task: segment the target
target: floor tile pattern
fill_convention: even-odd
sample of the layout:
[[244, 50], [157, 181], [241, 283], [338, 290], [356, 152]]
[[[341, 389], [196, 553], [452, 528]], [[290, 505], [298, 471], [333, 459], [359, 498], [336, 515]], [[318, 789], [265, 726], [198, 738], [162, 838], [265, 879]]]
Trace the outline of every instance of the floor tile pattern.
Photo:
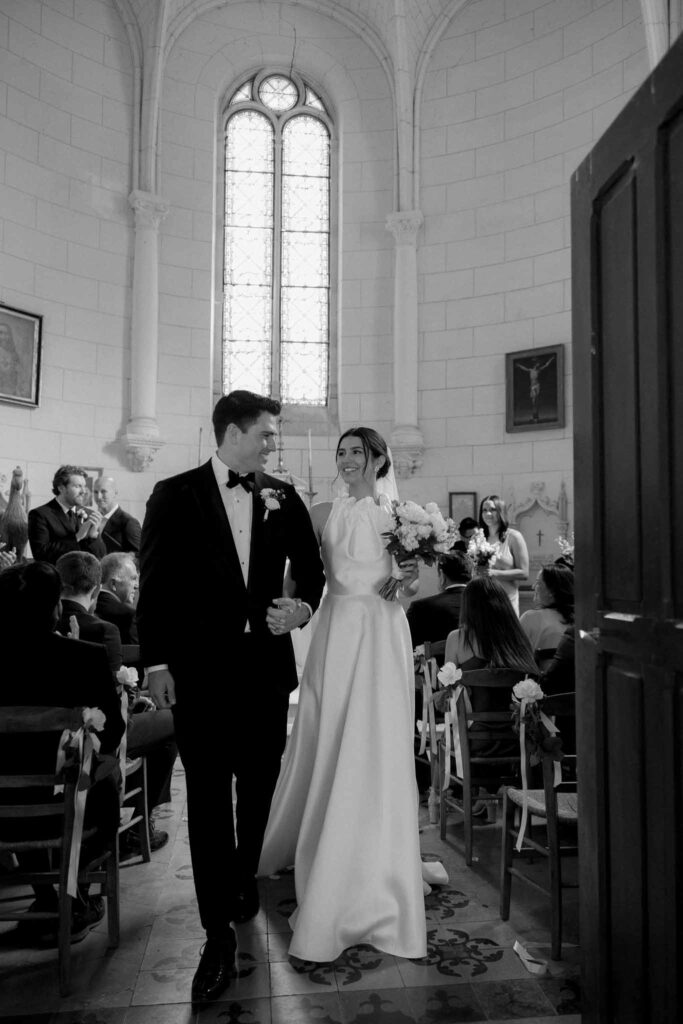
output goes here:
[[[73, 992], [63, 1000], [58, 993], [55, 950], [22, 949], [13, 935], [14, 925], [0, 923], [0, 1024], [253, 1024], [455, 1024], [461, 1022], [540, 1024], [561, 1019], [568, 1024], [580, 1024], [579, 965], [575, 904], [567, 908], [566, 941], [561, 962], [549, 961], [549, 911], [543, 898], [522, 886], [513, 889], [513, 907], [509, 923], [499, 919], [497, 884], [500, 832], [493, 826], [477, 834], [477, 858], [470, 870], [464, 865], [461, 821], [449, 821], [447, 841], [441, 843], [437, 826], [427, 824], [426, 808], [421, 809], [423, 857], [443, 860], [451, 880], [426, 897], [428, 952], [421, 960], [407, 960], [386, 955], [366, 945], [349, 948], [334, 963], [316, 964], [288, 958], [288, 918], [295, 906], [292, 872], [261, 882], [262, 909], [254, 920], [238, 928], [238, 960], [235, 979], [221, 999], [196, 1011], [189, 1002], [190, 987], [203, 937], [198, 918], [188, 849], [184, 777], [180, 767], [174, 777], [173, 801], [160, 812], [172, 840], [147, 863], [121, 869], [121, 942], [117, 951], [107, 949], [106, 920], [73, 949]], [[518, 937], [536, 957], [548, 961], [548, 973], [541, 977], [530, 976], [511, 947]]]

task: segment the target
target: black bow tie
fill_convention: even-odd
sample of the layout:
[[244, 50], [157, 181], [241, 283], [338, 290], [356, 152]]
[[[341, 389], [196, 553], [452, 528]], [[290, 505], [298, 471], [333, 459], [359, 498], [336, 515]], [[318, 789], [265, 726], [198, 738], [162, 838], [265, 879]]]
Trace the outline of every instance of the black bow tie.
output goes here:
[[226, 485], [229, 489], [240, 485], [248, 492], [253, 491], [255, 484], [255, 477], [254, 473], [249, 473], [244, 475], [240, 475], [230, 469], [228, 471], [228, 480]]

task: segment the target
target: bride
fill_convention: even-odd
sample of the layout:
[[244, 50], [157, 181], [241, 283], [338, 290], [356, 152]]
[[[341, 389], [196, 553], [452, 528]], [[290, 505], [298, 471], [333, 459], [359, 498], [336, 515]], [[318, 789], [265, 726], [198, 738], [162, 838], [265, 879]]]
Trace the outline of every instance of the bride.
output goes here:
[[[298, 710], [273, 799], [259, 867], [259, 875], [270, 875], [294, 863], [297, 909], [289, 920], [293, 931], [289, 955], [314, 962], [330, 962], [349, 946], [365, 943], [389, 954], [418, 959], [426, 954], [426, 927], [418, 828], [418, 808], [413, 758], [413, 662], [409, 629], [401, 603], [382, 599], [377, 591], [392, 570], [382, 533], [390, 528], [389, 501], [380, 491], [391, 465], [386, 442], [371, 428], [355, 427], [345, 432], [338, 442], [336, 460], [339, 475], [348, 488], [348, 495], [314, 506], [311, 518], [322, 548], [327, 587], [302, 678]], [[412, 560], [401, 564], [402, 588], [417, 578], [417, 564]]]

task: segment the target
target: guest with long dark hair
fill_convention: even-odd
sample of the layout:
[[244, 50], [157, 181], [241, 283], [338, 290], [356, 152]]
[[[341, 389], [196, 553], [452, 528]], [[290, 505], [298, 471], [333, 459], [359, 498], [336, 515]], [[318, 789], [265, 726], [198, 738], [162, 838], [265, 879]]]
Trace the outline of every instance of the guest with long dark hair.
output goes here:
[[498, 494], [489, 494], [482, 499], [479, 510], [479, 525], [483, 530], [485, 536], [493, 546], [496, 553], [488, 572], [503, 586], [515, 611], [519, 614], [519, 584], [528, 579], [529, 569], [529, 557], [526, 543], [521, 533], [509, 526], [509, 519], [505, 503]]
[[566, 630], [574, 621], [574, 574], [567, 566], [555, 563], [542, 566], [537, 576], [534, 586], [534, 608], [522, 613], [520, 623], [534, 650], [556, 648]]
[[[500, 582], [490, 576], [480, 576], [470, 580], [463, 593], [460, 616], [460, 627], [449, 634], [446, 645], [446, 662], [452, 662], [463, 671], [487, 668], [493, 670], [518, 670], [521, 678], [526, 675], [537, 677], [538, 670], [529, 641], [521, 627], [508, 596]], [[484, 725], [474, 722], [470, 730], [469, 751], [479, 756], [502, 757], [510, 756], [510, 772], [506, 774], [505, 765], [477, 766], [478, 776], [491, 777], [486, 788], [491, 792], [497, 791], [503, 777], [514, 772], [515, 761], [519, 753], [518, 745], [507, 727]], [[510, 692], [505, 688], [482, 688], [470, 690], [472, 710], [478, 712], [506, 710], [510, 704]], [[500, 739], [478, 740], [474, 734], [485, 727], [488, 733], [500, 732]], [[483, 815], [488, 811], [492, 821], [494, 808], [475, 805], [474, 812]]]

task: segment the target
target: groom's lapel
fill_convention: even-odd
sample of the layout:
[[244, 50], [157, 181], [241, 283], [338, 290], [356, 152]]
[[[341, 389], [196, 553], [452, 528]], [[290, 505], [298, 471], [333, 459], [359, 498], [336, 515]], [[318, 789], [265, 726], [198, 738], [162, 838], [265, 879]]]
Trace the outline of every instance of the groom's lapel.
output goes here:
[[215, 553], [218, 560], [223, 563], [226, 572], [235, 576], [243, 585], [243, 576], [231, 529], [218, 487], [211, 463], [209, 462], [199, 468], [199, 492], [200, 504], [206, 516], [210, 536], [214, 537], [216, 542]]

